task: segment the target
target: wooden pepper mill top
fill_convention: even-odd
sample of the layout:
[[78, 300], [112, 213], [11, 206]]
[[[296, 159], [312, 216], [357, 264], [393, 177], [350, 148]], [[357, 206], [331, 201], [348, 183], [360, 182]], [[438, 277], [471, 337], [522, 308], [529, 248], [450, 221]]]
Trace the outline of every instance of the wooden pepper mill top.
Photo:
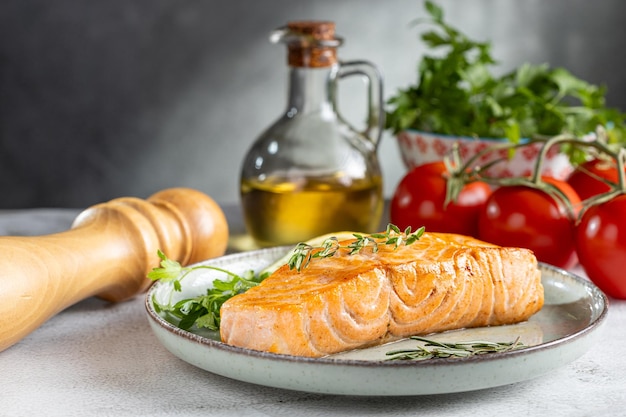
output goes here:
[[228, 226], [221, 208], [209, 197], [197, 191], [184, 188], [175, 188], [159, 192], [145, 200], [130, 197], [120, 198], [88, 208], [76, 218], [70, 230], [52, 235], [28, 237], [0, 237], [0, 295], [4, 301], [0, 305], [0, 351], [19, 341], [53, 315], [82, 299], [95, 296], [114, 302], [130, 298], [146, 290], [152, 282], [145, 275], [159, 264], [158, 250], [184, 265], [219, 256], [225, 252], [228, 240]]

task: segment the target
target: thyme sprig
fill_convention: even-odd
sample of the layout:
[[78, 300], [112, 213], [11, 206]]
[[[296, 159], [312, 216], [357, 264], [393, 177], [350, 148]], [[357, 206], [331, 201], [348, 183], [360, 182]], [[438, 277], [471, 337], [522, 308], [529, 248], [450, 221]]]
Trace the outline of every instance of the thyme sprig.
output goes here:
[[418, 228], [415, 232], [411, 232], [411, 226], [407, 227], [403, 232], [397, 226], [390, 223], [384, 232], [380, 233], [368, 234], [353, 233], [354, 240], [351, 240], [349, 244], [342, 246], [336, 237], [331, 237], [323, 241], [320, 246], [313, 246], [304, 242], [297, 243], [288, 262], [289, 269], [295, 269], [300, 272], [309, 265], [312, 259], [319, 258], [326, 258], [334, 256], [340, 248], [348, 249], [350, 255], [357, 254], [366, 247], [371, 246], [372, 252], [376, 253], [379, 249], [379, 245], [388, 245], [393, 246], [394, 250], [403, 244], [408, 245], [412, 244], [420, 238], [425, 231], [424, 227]]
[[438, 342], [433, 340], [415, 336], [411, 337], [411, 339], [424, 342], [424, 345], [419, 345], [414, 349], [404, 349], [387, 352], [388, 360], [410, 360], [417, 361], [441, 358], [462, 358], [491, 353], [507, 352], [525, 347], [527, 346], [520, 341], [519, 337], [512, 342], [468, 341], [470, 342], [448, 343]]

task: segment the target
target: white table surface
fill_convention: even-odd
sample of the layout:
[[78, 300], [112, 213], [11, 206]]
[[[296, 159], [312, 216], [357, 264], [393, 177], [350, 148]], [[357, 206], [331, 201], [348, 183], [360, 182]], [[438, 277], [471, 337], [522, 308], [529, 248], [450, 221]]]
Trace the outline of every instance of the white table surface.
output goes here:
[[[142, 297], [118, 304], [110, 304], [96, 298], [87, 299], [58, 314], [19, 343], [0, 353], [0, 416], [263, 416], [540, 416], [626, 416], [626, 302], [611, 299], [608, 317], [600, 342], [576, 361], [551, 373], [526, 382], [485, 390], [457, 394], [407, 397], [351, 397], [322, 395], [275, 389], [235, 381], [200, 370], [175, 357], [159, 344], [148, 325]], [[0, 235], [41, 235], [68, 229], [78, 210], [54, 209], [0, 211]], [[236, 209], [224, 208], [233, 232], [241, 231], [241, 220]]]

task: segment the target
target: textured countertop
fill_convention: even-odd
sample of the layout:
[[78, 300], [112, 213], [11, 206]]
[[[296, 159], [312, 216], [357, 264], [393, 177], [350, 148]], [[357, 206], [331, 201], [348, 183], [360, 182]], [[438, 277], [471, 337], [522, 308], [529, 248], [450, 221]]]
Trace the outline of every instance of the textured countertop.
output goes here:
[[[607, 322], [600, 341], [579, 359], [551, 373], [526, 382], [485, 390], [456, 394], [391, 398], [330, 396], [275, 389], [235, 381], [203, 371], [178, 359], [160, 345], [150, 328], [145, 314], [143, 297], [113, 305], [95, 298], [85, 300], [56, 315], [22, 341], [0, 353], [0, 416], [195, 416], [375, 416], [458, 416], [462, 415], [505, 416], [626, 416], [626, 302], [611, 300]], [[36, 235], [67, 230], [78, 211], [62, 209], [0, 211], [0, 235]], [[242, 223], [237, 210], [226, 208], [232, 231], [240, 231]]]

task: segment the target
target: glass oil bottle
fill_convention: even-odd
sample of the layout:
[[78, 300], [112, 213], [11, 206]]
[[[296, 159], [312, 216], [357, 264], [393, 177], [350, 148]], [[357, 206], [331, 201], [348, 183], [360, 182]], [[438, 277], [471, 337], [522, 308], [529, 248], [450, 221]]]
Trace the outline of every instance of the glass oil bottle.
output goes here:
[[[286, 44], [288, 52], [289, 78], [288, 100], [286, 110], [252, 145], [243, 162], [240, 181], [240, 194], [247, 231], [261, 247], [297, 243], [320, 235], [343, 231], [370, 233], [378, 230], [383, 210], [382, 177], [376, 151], [384, 126], [384, 112], [382, 104], [382, 79], [376, 67], [367, 61], [340, 62], [337, 58], [337, 49], [343, 40], [335, 35], [334, 22], [300, 21], [293, 22], [273, 32], [270, 40]], [[359, 130], [349, 124], [340, 114], [337, 107], [337, 85], [341, 79], [359, 75], [365, 82], [367, 89], [365, 130]]]

